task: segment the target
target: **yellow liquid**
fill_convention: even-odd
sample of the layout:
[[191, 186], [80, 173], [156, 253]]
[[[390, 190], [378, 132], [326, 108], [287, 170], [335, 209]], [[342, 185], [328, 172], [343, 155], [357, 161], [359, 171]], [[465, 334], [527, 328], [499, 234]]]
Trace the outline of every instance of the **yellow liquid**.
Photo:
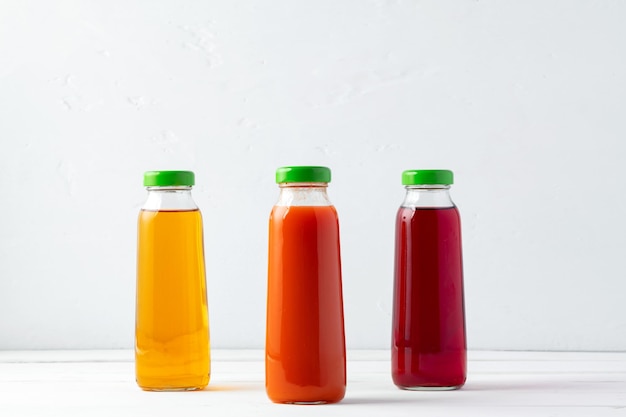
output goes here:
[[205, 388], [209, 381], [210, 371], [209, 338], [201, 211], [152, 211], [142, 210], [139, 215], [138, 232], [137, 291], [135, 343], [136, 382], [143, 390], [193, 390]]

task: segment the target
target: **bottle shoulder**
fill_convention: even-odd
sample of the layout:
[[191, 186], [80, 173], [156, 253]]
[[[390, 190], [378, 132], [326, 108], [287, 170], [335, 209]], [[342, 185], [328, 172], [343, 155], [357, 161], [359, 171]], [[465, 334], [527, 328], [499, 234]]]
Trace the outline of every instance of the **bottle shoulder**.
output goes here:
[[272, 207], [271, 214], [272, 217], [278, 216], [295, 215], [328, 215], [337, 216], [337, 212], [336, 208], [332, 205], [317, 206], [313, 205], [308, 206], [296, 205], [281, 205], [277, 204]]
[[323, 206], [285, 206], [275, 205], [272, 209], [270, 215], [270, 224], [273, 225], [288, 223], [292, 224], [297, 223], [304, 223], [315, 222], [319, 224], [338, 223], [338, 216], [335, 207], [331, 205]]
[[448, 207], [406, 207], [400, 206], [396, 215], [396, 221], [397, 225], [406, 224], [424, 224], [428, 225], [443, 224], [456, 225], [460, 227], [461, 219], [459, 211], [456, 206]]
[[158, 228], [170, 228], [181, 231], [189, 227], [198, 229], [201, 229], [203, 224], [202, 214], [199, 209], [191, 210], [150, 210], [140, 209], [137, 220], [139, 229], [148, 230], [155, 227]]

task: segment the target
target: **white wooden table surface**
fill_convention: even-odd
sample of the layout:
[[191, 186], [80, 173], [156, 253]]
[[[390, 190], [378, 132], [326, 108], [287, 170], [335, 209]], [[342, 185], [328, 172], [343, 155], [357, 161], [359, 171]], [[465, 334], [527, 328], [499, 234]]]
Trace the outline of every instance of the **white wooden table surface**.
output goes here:
[[348, 351], [348, 386], [345, 399], [339, 404], [314, 406], [280, 405], [271, 403], [265, 395], [263, 355], [261, 351], [218, 351], [212, 351], [212, 378], [208, 388], [198, 392], [143, 392], [135, 384], [131, 351], [0, 351], [0, 417], [26, 416], [105, 417], [142, 416], [156, 417], [188, 416], [360, 416], [425, 416], [429, 417], [446, 416], [569, 416], [626, 416], [626, 353], [470, 352], [468, 382], [462, 390], [449, 392], [412, 392], [399, 390], [391, 383], [389, 353], [385, 351]]

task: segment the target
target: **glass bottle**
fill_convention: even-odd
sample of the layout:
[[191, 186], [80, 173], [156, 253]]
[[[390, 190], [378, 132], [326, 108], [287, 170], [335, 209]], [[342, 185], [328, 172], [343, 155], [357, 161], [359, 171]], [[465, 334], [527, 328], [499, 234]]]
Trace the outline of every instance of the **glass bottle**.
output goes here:
[[209, 383], [210, 369], [208, 317], [203, 242], [203, 230], [201, 213], [192, 198], [191, 191], [194, 181], [194, 173], [189, 171], [152, 171], [144, 173], [144, 184], [148, 191], [148, 197], [140, 212], [138, 221], [137, 287], [135, 341], [136, 382], [143, 390], [173, 391], [202, 389]]
[[460, 388], [466, 381], [466, 348], [460, 218], [458, 210], [450, 198], [449, 189], [453, 181], [453, 172], [446, 170], [411, 170], [403, 172], [402, 181], [406, 188], [406, 196], [396, 216], [395, 269], [392, 336], [392, 377], [395, 384], [402, 389], [417, 390], [447, 390]]
[[270, 215], [269, 233], [267, 315], [265, 365], [266, 363], [266, 390], [269, 398], [276, 403], [317, 404], [338, 402], [344, 397], [346, 385], [346, 362], [338, 217], [327, 196], [327, 187], [331, 177], [330, 169], [323, 167], [299, 166], [278, 168], [275, 179], [280, 188], [279, 198]]

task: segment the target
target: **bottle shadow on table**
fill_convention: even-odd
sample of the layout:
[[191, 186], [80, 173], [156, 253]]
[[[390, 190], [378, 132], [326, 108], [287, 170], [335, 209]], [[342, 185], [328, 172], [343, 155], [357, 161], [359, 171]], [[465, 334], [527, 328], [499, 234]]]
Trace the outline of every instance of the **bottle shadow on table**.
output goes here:
[[392, 398], [388, 397], [378, 397], [356, 398], [345, 398], [340, 402], [332, 405], [379, 405], [402, 404], [417, 403], [432, 402], [433, 399], [417, 395], [419, 396], [395, 397]]
[[230, 383], [223, 384], [225, 383], [220, 383], [216, 384], [210, 384], [199, 392], [217, 392], [240, 391], [255, 391], [260, 389], [260, 386], [253, 384]]
[[485, 391], [495, 392], [500, 391], [524, 391], [549, 390], [554, 389], [555, 385], [555, 381], [523, 381], [517, 382], [505, 381], [507, 382], [499, 381], [483, 381], [474, 383], [468, 384], [458, 391], [472, 392]]

